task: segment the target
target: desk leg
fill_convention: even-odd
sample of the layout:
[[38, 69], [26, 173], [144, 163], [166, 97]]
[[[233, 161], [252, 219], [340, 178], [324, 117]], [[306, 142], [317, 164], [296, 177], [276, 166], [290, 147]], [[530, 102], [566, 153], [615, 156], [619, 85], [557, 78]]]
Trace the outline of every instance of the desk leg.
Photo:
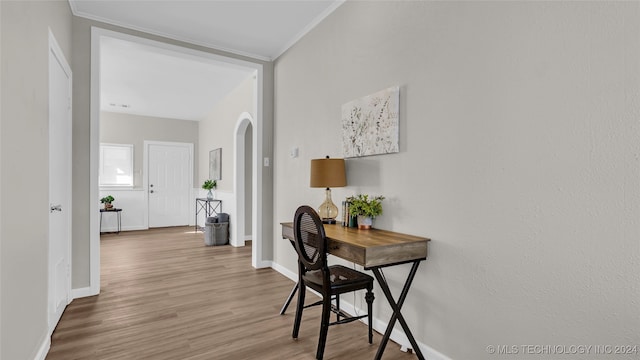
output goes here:
[[393, 310], [393, 314], [390, 320], [375, 357], [376, 360], [380, 360], [385, 349], [396, 321], [399, 320], [402, 327], [413, 348], [414, 352], [420, 360], [424, 360], [424, 357], [403, 316], [401, 313], [401, 308], [406, 298], [408, 291], [417, 271], [417, 269], [421, 260], [414, 261], [410, 272], [402, 290], [397, 303], [395, 301], [392, 295], [385, 279], [381, 274], [379, 268], [375, 267], [371, 269], [388, 301]]
[[[284, 315], [290, 303], [295, 295], [295, 294], [299, 287], [299, 283], [297, 281], [290, 293], [285, 303], [280, 312], [280, 315]], [[290, 240], [290, 244], [291, 244], [295, 252], [295, 245], [293, 240]]]
[[118, 211], [117, 214], [118, 230], [117, 234], [118, 233], [119, 234], [121, 230], [121, 211]]
[[298, 289], [298, 284], [296, 281], [296, 283], [292, 289], [285, 303], [280, 312], [280, 315], [284, 315], [289, 305], [296, 293]]

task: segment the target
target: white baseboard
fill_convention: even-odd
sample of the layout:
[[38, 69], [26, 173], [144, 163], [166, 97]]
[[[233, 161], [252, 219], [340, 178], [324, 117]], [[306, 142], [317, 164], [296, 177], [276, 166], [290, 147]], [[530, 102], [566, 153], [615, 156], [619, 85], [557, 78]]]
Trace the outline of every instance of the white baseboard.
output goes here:
[[[149, 230], [149, 227], [143, 226], [125, 226], [121, 228], [121, 231], [134, 231], [145, 230]], [[114, 231], [117, 230], [116, 228]]]
[[[123, 226], [120, 231], [134, 231], [143, 230], [147, 230], [150, 228], [143, 226]], [[102, 233], [113, 233], [117, 232], [117, 227], [103, 227], [101, 230]]]
[[258, 261], [257, 264], [256, 268], [258, 269], [267, 268], [272, 268], [273, 266], [273, 262], [271, 261]]
[[[432, 360], [451, 360], [450, 358], [427, 345], [424, 344], [416, 340], [417, 343], [425, 358]], [[403, 331], [394, 328], [390, 336], [390, 339], [400, 345], [402, 349], [413, 348]], [[272, 268], [286, 277], [296, 282], [298, 278], [298, 273], [293, 272], [277, 263], [273, 263]], [[350, 314], [360, 313], [361, 314], [366, 313], [366, 309], [356, 308], [345, 299], [341, 299], [340, 305], [341, 309]], [[373, 321], [373, 326], [374, 330], [381, 334], [385, 333], [388, 323], [379, 319], [374, 316]], [[367, 324], [367, 319], [366, 318], [359, 320]]]
[[45, 336], [43, 342], [37, 352], [34, 358], [34, 360], [45, 360], [46, 357], [50, 348], [51, 343], [51, 339], [50, 336]]
[[274, 262], [271, 267], [278, 272], [291, 280], [295, 282], [297, 282], [298, 278], [298, 274], [294, 272], [293, 272], [277, 263]]
[[71, 291], [71, 295], [72, 299], [74, 299], [92, 296], [98, 295], [98, 291], [96, 293], [92, 287], [83, 287], [85, 288], [81, 288], [73, 289]]

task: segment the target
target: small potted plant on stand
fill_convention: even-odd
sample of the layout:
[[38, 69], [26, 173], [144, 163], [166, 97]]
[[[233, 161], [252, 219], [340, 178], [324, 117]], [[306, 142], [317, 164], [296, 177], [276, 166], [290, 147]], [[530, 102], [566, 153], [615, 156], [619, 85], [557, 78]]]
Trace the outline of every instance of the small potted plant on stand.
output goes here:
[[104, 204], [104, 208], [105, 210], [109, 210], [112, 208], [113, 208], [112, 202], [115, 200], [113, 196], [109, 195], [106, 196], [100, 199], [100, 202]]
[[205, 181], [202, 186], [203, 189], [208, 190], [207, 197], [207, 199], [212, 200], [213, 200], [215, 196], [214, 195], [212, 191], [213, 189], [214, 191], [217, 186], [217, 184], [216, 180], [211, 180], [209, 179]]
[[382, 204], [383, 196], [377, 196], [369, 198], [369, 195], [363, 194], [350, 197], [346, 199], [349, 203], [349, 214], [358, 217], [358, 229], [370, 229], [372, 226], [373, 218], [383, 213]]

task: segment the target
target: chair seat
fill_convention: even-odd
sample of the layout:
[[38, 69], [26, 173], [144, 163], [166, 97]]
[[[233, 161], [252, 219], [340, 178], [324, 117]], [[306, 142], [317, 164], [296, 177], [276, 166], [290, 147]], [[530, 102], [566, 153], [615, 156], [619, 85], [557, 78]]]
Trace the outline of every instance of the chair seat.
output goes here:
[[[333, 294], [337, 294], [366, 288], [367, 284], [373, 283], [374, 278], [366, 274], [341, 265], [334, 265], [329, 267], [330, 272], [331, 290]], [[316, 271], [310, 271], [303, 275], [306, 285], [321, 293], [323, 284], [322, 273], [319, 269]]]

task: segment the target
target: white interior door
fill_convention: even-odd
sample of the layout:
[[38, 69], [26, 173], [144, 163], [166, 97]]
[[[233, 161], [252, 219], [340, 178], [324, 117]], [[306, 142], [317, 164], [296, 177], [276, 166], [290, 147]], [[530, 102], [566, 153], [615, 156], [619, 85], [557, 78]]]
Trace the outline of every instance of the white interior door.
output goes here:
[[70, 301], [71, 284], [70, 277], [71, 251], [71, 190], [72, 168], [71, 141], [72, 135], [71, 120], [71, 91], [72, 87], [71, 70], [56, 42], [50, 33], [49, 73], [49, 243], [49, 292], [48, 299], [49, 329], [51, 333], [55, 328], [66, 306]]
[[188, 225], [191, 206], [190, 192], [193, 184], [193, 145], [182, 143], [152, 143], [147, 143], [148, 183], [149, 227], [163, 227]]

